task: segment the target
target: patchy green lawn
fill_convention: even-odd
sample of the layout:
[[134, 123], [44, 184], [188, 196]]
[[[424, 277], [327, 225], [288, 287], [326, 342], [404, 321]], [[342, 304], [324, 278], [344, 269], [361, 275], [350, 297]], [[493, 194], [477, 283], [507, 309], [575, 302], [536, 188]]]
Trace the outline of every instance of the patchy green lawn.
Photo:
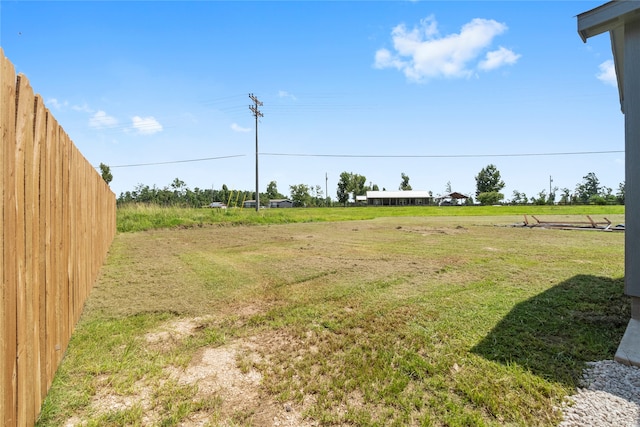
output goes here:
[[[623, 295], [623, 233], [516, 228], [509, 225], [523, 220], [520, 212], [497, 216], [382, 216], [354, 221], [297, 220], [261, 225], [207, 225], [206, 220], [188, 227], [118, 234], [42, 410], [39, 426], [80, 425], [101, 426], [150, 425], [165, 426], [228, 425], [401, 425], [555, 425], [560, 421], [559, 407], [565, 395], [572, 393], [586, 361], [612, 359], [629, 317], [628, 301]], [[608, 219], [623, 223], [621, 212], [613, 212]]]

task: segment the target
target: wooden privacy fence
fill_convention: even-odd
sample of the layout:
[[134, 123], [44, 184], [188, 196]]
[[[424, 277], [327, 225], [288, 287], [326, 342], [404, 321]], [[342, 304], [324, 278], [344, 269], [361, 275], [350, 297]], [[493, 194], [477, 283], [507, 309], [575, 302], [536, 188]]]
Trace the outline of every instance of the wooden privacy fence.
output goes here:
[[37, 419], [40, 409], [82, 310], [85, 301], [96, 278], [115, 234], [115, 196], [97, 172], [78, 150], [44, 105], [42, 98], [34, 93], [26, 77], [15, 74], [15, 69], [0, 47], [0, 132], [3, 136], [0, 151], [0, 198], [2, 207], [0, 229], [0, 422], [4, 426], [32, 426]]

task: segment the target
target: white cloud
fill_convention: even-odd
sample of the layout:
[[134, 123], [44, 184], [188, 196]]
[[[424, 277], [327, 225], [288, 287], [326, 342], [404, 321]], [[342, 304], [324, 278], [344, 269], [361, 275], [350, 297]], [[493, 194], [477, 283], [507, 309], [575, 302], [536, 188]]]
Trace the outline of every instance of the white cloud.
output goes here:
[[408, 63], [399, 59], [398, 57], [394, 57], [390, 51], [384, 48], [378, 50], [375, 55], [375, 64], [376, 68], [388, 68], [392, 67], [401, 70], [408, 65]]
[[145, 117], [134, 116], [132, 119], [132, 127], [140, 134], [149, 135], [157, 133], [162, 131], [163, 129], [162, 125], [152, 116]]
[[68, 101], [60, 101], [56, 98], [49, 98], [45, 103], [49, 108], [57, 110], [66, 110], [69, 108], [74, 111], [86, 113], [91, 114], [95, 111], [89, 107], [86, 103], [82, 105], [70, 105]]
[[298, 99], [292, 94], [286, 91], [280, 90], [278, 93], [278, 97], [281, 98], [289, 98], [294, 101]]
[[60, 110], [67, 106], [68, 104], [66, 101], [61, 103], [55, 98], [51, 98], [46, 101], [46, 105], [53, 109]]
[[600, 72], [595, 76], [604, 83], [617, 87], [617, 81], [615, 67], [613, 60], [607, 60], [599, 65]]
[[231, 126], [230, 126], [233, 131], [238, 132], [242, 132], [244, 133], [249, 132], [252, 130], [249, 128], [244, 128], [239, 125], [236, 123], [232, 123]]
[[480, 70], [488, 71], [499, 68], [505, 65], [514, 65], [521, 56], [521, 55], [515, 53], [511, 50], [505, 48], [501, 46], [498, 50], [489, 52], [486, 55], [484, 60], [480, 62], [478, 66]]
[[71, 106], [71, 109], [75, 111], [89, 113], [93, 113], [93, 111], [86, 103], [82, 105], [75, 105]]
[[89, 120], [89, 126], [96, 129], [100, 129], [112, 127], [118, 124], [117, 119], [113, 117], [106, 114], [107, 113], [99, 109]]
[[477, 60], [485, 50], [489, 48], [494, 38], [507, 30], [507, 26], [494, 20], [477, 18], [464, 25], [458, 33], [440, 36], [435, 17], [431, 16], [421, 20], [419, 27], [408, 30], [403, 23], [395, 27], [391, 33], [394, 52], [387, 49], [380, 49], [376, 52], [374, 67], [379, 68], [395, 68], [401, 71], [411, 80], [420, 82], [435, 78], [466, 78], [473, 75], [476, 67], [485, 70], [491, 70], [507, 64], [514, 64], [521, 56], [505, 48], [488, 53], [484, 59], [476, 65]]

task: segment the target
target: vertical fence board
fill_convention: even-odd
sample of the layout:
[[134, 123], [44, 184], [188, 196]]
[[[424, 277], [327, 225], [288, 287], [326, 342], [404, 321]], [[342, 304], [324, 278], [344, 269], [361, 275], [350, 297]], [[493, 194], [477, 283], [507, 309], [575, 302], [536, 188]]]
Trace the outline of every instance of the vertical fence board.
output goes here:
[[63, 164], [62, 185], [63, 228], [62, 233], [63, 238], [62, 243], [62, 266], [66, 288], [66, 292], [63, 308], [65, 314], [64, 335], [63, 349], [67, 347], [73, 328], [73, 298], [75, 285], [72, 279], [69, 262], [71, 241], [71, 212], [75, 207], [70, 204], [70, 177], [71, 160], [70, 156], [71, 150], [71, 142], [67, 133], [63, 131], [62, 160]]
[[39, 188], [41, 160], [39, 143], [36, 137], [39, 111], [38, 107], [42, 108], [40, 97], [34, 97], [32, 104], [32, 132], [31, 144], [26, 163], [25, 193], [29, 201], [26, 216], [26, 222], [28, 231], [27, 246], [28, 261], [27, 266], [27, 278], [30, 283], [28, 287], [29, 291], [28, 298], [28, 330], [30, 342], [29, 359], [30, 378], [29, 389], [30, 398], [33, 403], [31, 417], [35, 417], [38, 413], [41, 405], [40, 348], [40, 210], [40, 188]]
[[2, 169], [0, 172], [2, 185], [2, 289], [0, 335], [0, 369], [0, 414], [2, 418], [3, 425], [12, 425], [16, 423], [17, 400], [16, 395], [16, 356], [17, 346], [15, 309], [16, 311], [16, 272], [15, 259], [12, 255], [15, 220], [15, 197], [12, 193], [14, 186], [14, 173], [13, 158], [15, 154], [15, 87], [16, 80], [14, 67], [4, 56], [0, 48], [2, 54], [0, 72], [0, 85], [1, 97], [0, 123], [2, 134]]
[[46, 170], [46, 179], [44, 191], [45, 200], [44, 207], [46, 220], [45, 241], [45, 321], [45, 366], [47, 382], [46, 387], [47, 389], [51, 386], [56, 366], [55, 359], [56, 331], [55, 324], [56, 320], [55, 305], [56, 296], [54, 266], [55, 262], [54, 225], [55, 227], [54, 214], [54, 178], [56, 171], [54, 154], [57, 141], [57, 124], [52, 116], [49, 115], [46, 123], [45, 152], [45, 156], [48, 160]]
[[[82, 221], [82, 230], [83, 250], [86, 254], [91, 252], [91, 243], [90, 232], [94, 225], [90, 223], [90, 218], [88, 217], [89, 207], [91, 203], [89, 196], [90, 192], [83, 192], [80, 196], [80, 203], [84, 206], [88, 206]], [[81, 172], [80, 177], [83, 187], [88, 187], [90, 182], [90, 175], [88, 171], [89, 166], [85, 165]], [[92, 279], [90, 274], [91, 266], [84, 264], [82, 267], [81, 276], [85, 283], [90, 282]]]
[[38, 222], [32, 245], [33, 250], [37, 255], [33, 268], [37, 270], [37, 302], [34, 301], [38, 308], [36, 331], [38, 339], [38, 349], [36, 366], [39, 376], [37, 380], [39, 408], [44, 399], [47, 389], [45, 359], [46, 361], [46, 289], [45, 285], [46, 269], [46, 206], [45, 202], [46, 170], [46, 162], [45, 151], [46, 147], [47, 117], [48, 113], [40, 96], [36, 96], [35, 109], [34, 150], [34, 168], [37, 164], [37, 172], [33, 173], [38, 177], [34, 182], [34, 191], [38, 194], [37, 213]]
[[33, 419], [36, 411], [35, 404], [31, 390], [35, 368], [33, 351], [35, 346], [32, 326], [34, 319], [33, 315], [34, 279], [31, 273], [32, 252], [27, 250], [28, 243], [32, 240], [33, 228], [29, 217], [33, 209], [34, 195], [30, 193], [32, 165], [33, 157], [34, 95], [28, 80], [21, 74], [18, 78], [18, 99], [16, 115], [16, 133], [17, 147], [15, 160], [16, 164], [16, 198], [18, 209], [16, 235], [16, 251], [15, 255], [18, 261], [17, 303], [17, 357], [18, 425], [27, 425], [29, 420]]
[[54, 210], [53, 233], [55, 250], [54, 263], [53, 267], [55, 279], [54, 285], [55, 289], [55, 329], [56, 327], [55, 366], [57, 367], [62, 359], [62, 350], [64, 347], [64, 339], [66, 319], [66, 314], [64, 310], [64, 302], [67, 297], [68, 289], [63, 268], [63, 216], [62, 193], [62, 183], [64, 166], [62, 162], [62, 146], [64, 142], [64, 132], [61, 127], [57, 123], [56, 136], [56, 143], [53, 152], [54, 165], [56, 173], [54, 177], [53, 202]]
[[[63, 303], [63, 313], [65, 314], [64, 333], [64, 340], [61, 348], [66, 349], [73, 329], [72, 316], [73, 309], [72, 302], [73, 289], [74, 285], [71, 279], [69, 270], [70, 238], [70, 212], [73, 208], [69, 202], [70, 198], [69, 185], [70, 159], [69, 155], [70, 151], [71, 142], [67, 133], [62, 130], [64, 134], [61, 157], [63, 163], [62, 186], [62, 200], [63, 216], [62, 223], [63, 225], [61, 238], [62, 252], [61, 267], [66, 290], [66, 294]], [[64, 355], [64, 351], [60, 351], [60, 362]]]
[[77, 166], [77, 156], [73, 146], [69, 146], [69, 158], [70, 162], [68, 182], [68, 194], [69, 192], [68, 202], [71, 207], [69, 211], [69, 255], [67, 259], [67, 267], [68, 273], [72, 287], [72, 291], [70, 294], [70, 306], [71, 310], [70, 317], [70, 329], [72, 329], [78, 319], [76, 317], [78, 302], [82, 299], [78, 293], [78, 287], [80, 282], [76, 274], [76, 268], [79, 262], [75, 248], [77, 241], [76, 231], [77, 227], [79, 205], [76, 202], [76, 194], [82, 190], [76, 187], [75, 170]]

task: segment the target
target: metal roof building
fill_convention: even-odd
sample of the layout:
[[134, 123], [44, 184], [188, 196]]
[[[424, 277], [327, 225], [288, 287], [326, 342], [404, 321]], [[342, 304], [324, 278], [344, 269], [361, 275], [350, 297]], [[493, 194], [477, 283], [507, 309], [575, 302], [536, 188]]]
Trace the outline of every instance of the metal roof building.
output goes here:
[[428, 191], [418, 191], [411, 190], [407, 191], [367, 191], [366, 196], [367, 204], [373, 206], [415, 206], [428, 205], [433, 198]]

